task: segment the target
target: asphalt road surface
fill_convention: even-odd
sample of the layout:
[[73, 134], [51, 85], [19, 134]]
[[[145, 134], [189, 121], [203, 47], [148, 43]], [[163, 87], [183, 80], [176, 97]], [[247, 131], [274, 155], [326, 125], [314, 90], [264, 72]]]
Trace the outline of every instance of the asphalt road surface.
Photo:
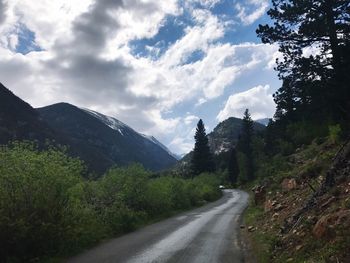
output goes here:
[[248, 194], [242, 191], [236, 190], [224, 190], [224, 194], [222, 198], [217, 201], [196, 209], [148, 226], [134, 232], [109, 241], [82, 254], [68, 260], [69, 263], [112, 263], [116, 262], [137, 263], [165, 262], [184, 263], [237, 263], [244, 262], [244, 257], [239, 237], [240, 217], [248, 201]]

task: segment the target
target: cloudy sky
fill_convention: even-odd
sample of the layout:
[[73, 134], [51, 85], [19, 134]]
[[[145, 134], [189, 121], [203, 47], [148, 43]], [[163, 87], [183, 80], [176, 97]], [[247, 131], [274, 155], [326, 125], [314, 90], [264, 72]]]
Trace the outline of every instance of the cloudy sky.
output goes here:
[[63, 101], [82, 107], [86, 107], [117, 118], [140, 132], [157, 137], [174, 152], [180, 154], [192, 150], [195, 125], [200, 117], [205, 121], [207, 131], [211, 131], [219, 122], [231, 116], [241, 117], [245, 108], [249, 108], [254, 120], [273, 116], [275, 106], [271, 94], [281, 85], [273, 69], [275, 59], [278, 55], [277, 46], [262, 45], [254, 32], [258, 24], [269, 22], [266, 12], [269, 7], [269, 0], [54, 0], [0, 0], [0, 82], [36, 108]]

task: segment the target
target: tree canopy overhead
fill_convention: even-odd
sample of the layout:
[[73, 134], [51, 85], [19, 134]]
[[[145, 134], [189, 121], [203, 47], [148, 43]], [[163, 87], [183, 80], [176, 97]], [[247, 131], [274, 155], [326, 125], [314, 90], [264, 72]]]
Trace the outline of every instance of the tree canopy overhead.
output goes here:
[[321, 115], [330, 114], [332, 118], [349, 118], [350, 100], [348, 82], [350, 69], [349, 64], [350, 44], [350, 6], [348, 0], [272, 0], [272, 8], [267, 12], [273, 21], [273, 25], [259, 25], [257, 32], [263, 43], [278, 44], [283, 57], [277, 61], [277, 70], [283, 83], [282, 87], [278, 90], [274, 97], [277, 104], [277, 118], [285, 117], [295, 119], [300, 111]]

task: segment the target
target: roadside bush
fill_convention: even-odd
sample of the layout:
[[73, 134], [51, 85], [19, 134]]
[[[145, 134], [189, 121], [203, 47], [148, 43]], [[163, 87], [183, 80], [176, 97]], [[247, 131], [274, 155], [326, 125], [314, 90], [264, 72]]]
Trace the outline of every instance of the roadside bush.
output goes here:
[[130, 231], [155, 219], [169, 215], [174, 212], [185, 209], [217, 199], [220, 195], [219, 184], [220, 180], [218, 175], [210, 174], [203, 174], [193, 179], [185, 179], [169, 176], [155, 178], [140, 165], [136, 164], [123, 168], [112, 168], [102, 177], [95, 181], [83, 179], [82, 174], [86, 173], [83, 163], [78, 159], [67, 157], [64, 150], [50, 147], [45, 150], [38, 150], [33, 143], [14, 143], [9, 146], [0, 147], [0, 250], [1, 260], [5, 262], [16, 262], [43, 261], [52, 257], [65, 256], [90, 246], [104, 238], [113, 236]]
[[191, 207], [190, 196], [190, 191], [191, 191], [190, 187], [185, 187], [189, 184], [190, 180], [186, 180], [178, 178], [171, 178], [171, 192], [172, 208], [175, 210], [187, 209]]
[[151, 216], [157, 216], [161, 212], [165, 214], [171, 211], [174, 205], [172, 199], [172, 188], [171, 181], [169, 177], [161, 177], [163, 178], [152, 179], [148, 184], [146, 196], [147, 210]]
[[108, 171], [106, 175], [102, 178], [101, 183], [104, 187], [104, 191], [112, 195], [116, 195], [117, 194], [121, 201], [129, 208], [134, 210], [143, 211], [147, 205], [146, 200], [147, 184], [151, 174], [142, 167], [142, 165], [135, 164], [125, 168], [113, 168]]
[[75, 248], [73, 240], [84, 240], [85, 245], [96, 238], [90, 231], [90, 224], [95, 223], [95, 216], [92, 210], [77, 198], [75, 186], [82, 182], [81, 175], [84, 168], [79, 160], [67, 157], [61, 150], [51, 148], [46, 151], [39, 151], [32, 143], [16, 143], [0, 148], [0, 248], [2, 257], [6, 259], [16, 257], [24, 260], [46, 254], [55, 254], [59, 251], [71, 250]]
[[193, 179], [193, 183], [196, 191], [198, 195], [199, 200], [210, 201], [212, 201], [216, 199], [221, 196], [221, 191], [219, 190], [219, 186], [220, 182], [219, 178], [216, 174], [203, 173]]

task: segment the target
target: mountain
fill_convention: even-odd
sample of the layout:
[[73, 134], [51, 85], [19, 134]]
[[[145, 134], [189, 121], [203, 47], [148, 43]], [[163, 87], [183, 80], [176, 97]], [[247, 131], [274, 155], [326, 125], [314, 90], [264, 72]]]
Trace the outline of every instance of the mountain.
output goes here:
[[[227, 151], [231, 148], [231, 146], [236, 144], [238, 140], [239, 136], [241, 132], [243, 122], [242, 119], [230, 117], [217, 125], [212, 132], [208, 134], [209, 144], [212, 151], [216, 154]], [[265, 126], [257, 122], [254, 122], [253, 127], [255, 132], [260, 132], [264, 130]]]
[[162, 144], [154, 137], [140, 134], [118, 120], [90, 110], [82, 109], [66, 103], [61, 103], [39, 109], [35, 109], [14, 94], [0, 83], [0, 145], [15, 140], [36, 140], [41, 146], [48, 140], [49, 140], [61, 145], [67, 145], [69, 149], [68, 153], [73, 156], [78, 157], [85, 161], [91, 171], [101, 174], [114, 165], [127, 165], [134, 162], [140, 163], [146, 168], [155, 171], [165, 169], [175, 164], [177, 160], [173, 154]]
[[[242, 128], [243, 120], [238, 118], [230, 117], [217, 125], [212, 132], [208, 134], [209, 145], [211, 150], [214, 154], [214, 159], [216, 163], [220, 166], [220, 160], [227, 158], [227, 156], [229, 149], [237, 144]], [[192, 151], [184, 156], [177, 164], [174, 169], [181, 173], [186, 173], [189, 171], [189, 167], [191, 160], [193, 151]], [[265, 126], [259, 123], [255, 122], [253, 124], [254, 131], [258, 133], [264, 131]]]
[[0, 82], [0, 144], [6, 144], [10, 141], [15, 140], [35, 140], [40, 143], [44, 143], [46, 139], [55, 140], [58, 136], [55, 131], [46, 123], [42, 119], [38, 112], [27, 103], [22, 100], [15, 95], [2, 84]]
[[54, 129], [70, 139], [70, 145], [77, 155], [81, 157], [89, 165], [91, 169], [99, 173], [103, 172], [110, 167], [114, 165], [122, 166], [137, 162], [142, 164], [146, 168], [155, 171], [163, 170], [175, 164], [177, 160], [166, 147], [153, 137], [148, 137], [137, 132], [125, 124], [116, 119], [88, 109], [82, 109], [67, 103], [59, 103], [53, 105], [37, 109], [44, 120]]
[[258, 119], [254, 121], [258, 123], [259, 123], [265, 126], [267, 126], [270, 120], [270, 118], [264, 118], [262, 119]]

